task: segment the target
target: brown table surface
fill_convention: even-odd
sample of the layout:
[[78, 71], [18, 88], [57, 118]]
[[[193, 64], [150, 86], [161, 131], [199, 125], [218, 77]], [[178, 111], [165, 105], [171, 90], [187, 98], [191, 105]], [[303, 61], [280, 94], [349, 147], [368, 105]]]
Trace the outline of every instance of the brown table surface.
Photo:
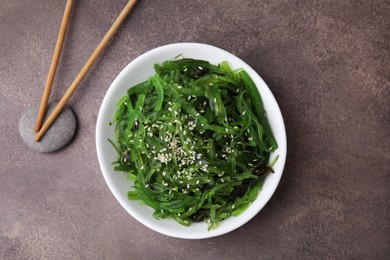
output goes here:
[[[78, 132], [69, 146], [54, 154], [41, 154], [26, 147], [18, 134], [18, 121], [26, 109], [39, 103], [47, 75], [66, 0], [0, 0], [0, 259], [301, 259], [329, 258], [370, 259], [388, 259], [390, 252], [389, 202], [390, 134], [390, 52], [390, 2], [385, 0], [371, 1], [297, 1], [283, 0], [221, 1], [140, 1], [93, 67], [69, 102], [78, 117]], [[242, 227], [226, 235], [206, 240], [184, 240], [167, 237], [142, 226], [122, 208], [110, 192], [101, 174], [95, 148], [95, 127], [98, 111], [106, 91], [118, 73], [134, 58], [153, 48], [175, 42], [198, 42], [211, 44], [233, 53], [251, 65], [266, 81], [280, 105], [286, 124], [288, 143], [288, 158], [281, 182], [274, 196], [258, 215]], [[52, 93], [51, 100], [58, 100], [62, 95], [125, 4], [126, 0], [80, 0], [75, 3]]]

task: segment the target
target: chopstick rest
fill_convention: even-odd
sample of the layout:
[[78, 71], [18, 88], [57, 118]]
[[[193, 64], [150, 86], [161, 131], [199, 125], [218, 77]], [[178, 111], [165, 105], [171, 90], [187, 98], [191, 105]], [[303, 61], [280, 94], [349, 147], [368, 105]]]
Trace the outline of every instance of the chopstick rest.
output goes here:
[[[19, 124], [19, 131], [23, 141], [26, 145], [32, 149], [43, 153], [47, 153], [56, 151], [62, 148], [68, 144], [72, 139], [75, 133], [76, 129], [76, 118], [73, 112], [69, 106], [65, 106], [61, 113], [57, 119], [46, 133], [44, 138], [42, 138], [40, 142], [35, 142], [34, 139], [35, 134], [34, 127], [37, 114], [39, 110], [39, 106], [35, 106], [37, 107], [32, 107], [25, 112], [20, 119]], [[47, 112], [45, 117], [45, 121], [48, 116], [54, 109], [58, 103], [50, 103], [47, 107]]]

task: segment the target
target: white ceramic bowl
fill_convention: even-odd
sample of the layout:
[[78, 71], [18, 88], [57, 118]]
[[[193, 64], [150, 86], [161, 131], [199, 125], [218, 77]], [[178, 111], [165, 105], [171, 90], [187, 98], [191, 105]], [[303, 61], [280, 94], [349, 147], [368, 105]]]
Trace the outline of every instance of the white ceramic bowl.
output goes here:
[[[213, 237], [227, 233], [243, 225], [255, 216], [267, 203], [275, 191], [282, 175], [286, 158], [286, 132], [280, 109], [272, 93], [260, 76], [245, 62], [228, 52], [216, 47], [204, 44], [194, 43], [175, 43], [153, 49], [138, 57], [127, 65], [112, 83], [105, 96], [98, 115], [96, 130], [96, 142], [98, 159], [105, 180], [109, 188], [115, 197], [128, 213], [144, 225], [160, 233], [177, 238], [196, 239]], [[222, 221], [216, 229], [208, 231], [206, 223], [195, 223], [188, 227], [183, 226], [170, 219], [157, 220], [152, 216], [153, 210], [137, 201], [129, 201], [126, 193], [131, 189], [132, 183], [126, 178], [126, 174], [115, 172], [111, 163], [116, 160], [116, 152], [107, 139], [115, 140], [114, 133], [114, 125], [109, 125], [113, 120], [117, 101], [126, 94], [129, 87], [146, 80], [149, 76], [154, 75], [153, 65], [174, 58], [181, 54], [186, 58], [203, 59], [215, 64], [226, 60], [233, 69], [242, 68], [249, 74], [256, 84], [261, 94], [270, 124], [279, 146], [277, 150], [271, 155], [271, 159], [279, 154], [279, 158], [273, 168], [275, 172], [267, 176], [258, 197], [247, 210], [237, 217], [230, 217]]]

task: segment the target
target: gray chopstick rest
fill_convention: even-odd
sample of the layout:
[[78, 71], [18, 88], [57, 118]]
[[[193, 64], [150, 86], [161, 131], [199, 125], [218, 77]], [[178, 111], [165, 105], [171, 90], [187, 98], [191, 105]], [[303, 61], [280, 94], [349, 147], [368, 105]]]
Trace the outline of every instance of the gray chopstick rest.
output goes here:
[[[40, 152], [45, 153], [53, 152], [58, 150], [62, 148], [68, 144], [72, 139], [75, 133], [77, 124], [75, 115], [71, 109], [67, 106], [65, 106], [61, 113], [39, 142], [35, 142], [34, 139], [35, 135], [34, 128], [36, 121], [39, 109], [39, 107], [33, 107], [27, 110], [22, 116], [19, 122], [19, 131], [23, 141], [29, 147]], [[54, 109], [57, 103], [52, 103], [48, 105], [44, 122]]]

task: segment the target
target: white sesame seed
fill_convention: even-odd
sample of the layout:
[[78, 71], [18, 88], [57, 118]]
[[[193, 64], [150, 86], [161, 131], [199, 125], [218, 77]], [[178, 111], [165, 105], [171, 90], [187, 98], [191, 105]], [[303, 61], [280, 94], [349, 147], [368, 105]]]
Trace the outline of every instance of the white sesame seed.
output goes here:
[[196, 184], [199, 184], [200, 181], [198, 180], [197, 179]]
[[244, 111], [243, 110], [242, 115], [245, 115], [246, 111]]

